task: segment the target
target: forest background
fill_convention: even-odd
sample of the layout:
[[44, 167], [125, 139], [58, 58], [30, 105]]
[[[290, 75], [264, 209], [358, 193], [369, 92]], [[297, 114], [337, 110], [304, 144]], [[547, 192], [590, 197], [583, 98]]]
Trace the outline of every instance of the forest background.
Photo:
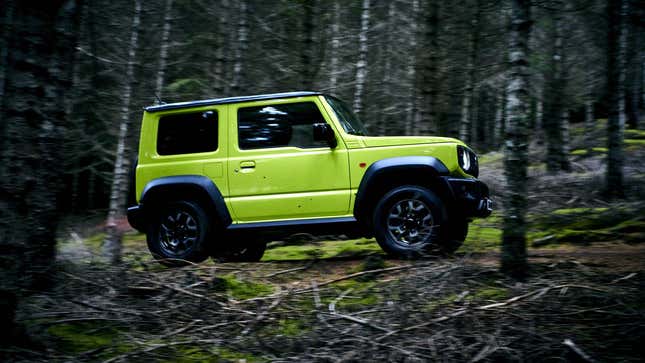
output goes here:
[[[472, 238], [488, 241], [499, 254], [503, 271], [522, 281], [528, 274], [526, 243], [620, 241], [643, 242], [643, 144], [642, 117], [645, 107], [645, 5], [637, 0], [510, 1], [364, 0], [209, 1], [205, 0], [100, 0], [34, 1], [0, 0], [0, 220], [2, 324], [11, 346], [16, 338], [31, 342], [43, 330], [29, 330], [20, 312], [31, 297], [51, 288], [61, 278], [60, 248], [72, 235], [82, 239], [101, 233], [98, 241], [131, 237], [123, 218], [130, 165], [136, 154], [142, 107], [157, 103], [298, 90], [319, 90], [350, 102], [372, 135], [437, 135], [461, 138], [482, 155], [482, 178], [491, 185], [498, 208], [490, 228]], [[568, 235], [548, 232], [530, 234], [536, 216], [559, 216], [554, 228]], [[562, 221], [605, 221], [590, 237]], [[642, 285], [642, 264], [634, 269]], [[92, 230], [91, 236], [77, 234], [76, 230]], [[635, 308], [642, 322], [642, 304]], [[103, 265], [105, 274], [114, 266]]]

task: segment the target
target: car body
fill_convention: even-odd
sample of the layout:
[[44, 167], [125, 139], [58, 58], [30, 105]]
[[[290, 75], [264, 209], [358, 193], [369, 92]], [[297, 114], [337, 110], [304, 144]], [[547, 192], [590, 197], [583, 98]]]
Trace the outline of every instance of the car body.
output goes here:
[[[317, 92], [291, 92], [147, 106], [143, 116], [134, 187], [136, 204], [128, 209], [128, 218], [132, 226], [149, 234], [151, 225], [157, 223], [152, 216], [168, 201], [189, 200], [205, 212], [209, 238], [201, 235], [205, 245], [197, 261], [207, 255], [238, 248], [230, 241], [245, 239], [261, 244], [267, 239], [300, 231], [315, 233], [343, 233], [353, 236], [370, 236], [374, 234], [374, 211], [384, 195], [398, 187], [417, 186], [431, 192], [433, 201], [424, 202], [426, 206], [441, 204], [440, 218], [431, 215], [434, 225], [443, 225], [442, 239], [464, 240], [469, 219], [488, 216], [492, 209], [486, 185], [478, 180], [477, 156], [461, 141], [451, 138], [427, 136], [377, 137], [367, 136], [359, 120], [341, 100]], [[414, 221], [396, 230], [398, 221], [393, 221], [395, 234], [415, 226]], [[385, 249], [395, 255], [419, 255], [421, 251], [402, 253]], [[161, 258], [172, 258], [173, 254], [162, 254]], [[398, 203], [399, 210], [408, 206]]]

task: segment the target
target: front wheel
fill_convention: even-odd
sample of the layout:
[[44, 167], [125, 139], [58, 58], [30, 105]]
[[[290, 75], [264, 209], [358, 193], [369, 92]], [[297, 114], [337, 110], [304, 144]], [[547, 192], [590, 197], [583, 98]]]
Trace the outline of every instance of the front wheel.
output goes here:
[[205, 211], [197, 203], [183, 200], [181, 201], [174, 201], [159, 207], [152, 219], [148, 229], [147, 240], [148, 247], [153, 256], [162, 264], [169, 266], [180, 266], [204, 261], [208, 257], [207, 244], [209, 229], [209, 219]]
[[422, 187], [409, 185], [398, 187], [385, 194], [377, 204], [375, 210], [373, 218], [374, 233], [378, 243], [385, 252], [396, 257], [409, 258], [418, 258], [434, 251], [441, 251], [442, 227], [446, 219], [446, 211], [441, 199], [431, 191]]

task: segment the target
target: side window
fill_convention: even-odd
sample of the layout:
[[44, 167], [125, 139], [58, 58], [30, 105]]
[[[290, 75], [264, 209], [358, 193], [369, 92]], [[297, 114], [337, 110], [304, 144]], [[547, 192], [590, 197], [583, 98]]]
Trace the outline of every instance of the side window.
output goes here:
[[159, 121], [157, 140], [157, 153], [160, 155], [172, 155], [208, 152], [217, 150], [218, 144], [218, 116], [216, 111], [201, 112], [162, 116]]
[[254, 149], [292, 146], [302, 148], [326, 147], [327, 143], [323, 141], [314, 141], [313, 132], [313, 123], [326, 123], [318, 108], [314, 102], [303, 102], [299, 103], [281, 104], [239, 108], [238, 113], [238, 137], [240, 149]]

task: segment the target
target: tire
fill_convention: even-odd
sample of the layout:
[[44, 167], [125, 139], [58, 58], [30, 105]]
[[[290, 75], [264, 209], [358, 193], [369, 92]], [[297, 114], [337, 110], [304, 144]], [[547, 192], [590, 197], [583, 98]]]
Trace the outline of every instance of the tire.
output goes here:
[[439, 248], [442, 253], [450, 255], [457, 251], [461, 246], [465, 240], [467, 236], [468, 232], [468, 222], [465, 220], [461, 220], [457, 221], [451, 221], [449, 224], [449, 228], [444, 229], [444, 234]]
[[447, 213], [443, 203], [439, 197], [431, 191], [419, 186], [408, 185], [394, 188], [383, 196], [377, 204], [373, 217], [374, 234], [378, 243], [385, 252], [395, 257], [402, 258], [419, 258], [437, 251], [441, 251], [442, 239], [442, 227], [446, 222]]
[[232, 248], [222, 252], [212, 258], [220, 262], [256, 262], [260, 261], [263, 256], [267, 246], [267, 243], [263, 241], [255, 241], [244, 244], [244, 246], [236, 248]]
[[204, 261], [208, 256], [207, 242], [210, 232], [210, 220], [202, 207], [191, 201], [181, 200], [172, 202], [156, 207], [157, 211], [152, 218], [148, 228], [147, 239], [148, 248], [157, 261], [166, 266], [180, 266]]

